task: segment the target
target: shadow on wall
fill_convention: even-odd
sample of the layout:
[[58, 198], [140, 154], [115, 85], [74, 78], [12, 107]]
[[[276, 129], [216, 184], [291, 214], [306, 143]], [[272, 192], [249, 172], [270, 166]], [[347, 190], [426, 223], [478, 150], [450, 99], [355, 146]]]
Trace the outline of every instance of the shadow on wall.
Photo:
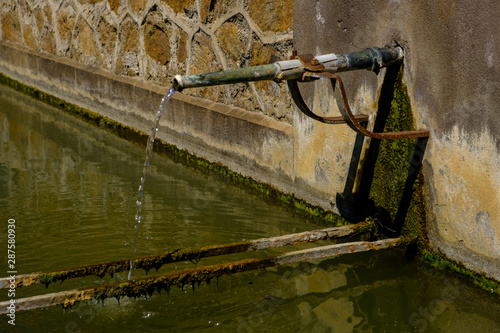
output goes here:
[[[419, 209], [422, 204], [417, 195], [420, 191], [421, 179], [420, 171], [427, 144], [428, 137], [411, 138], [391, 140], [384, 140], [371, 138], [366, 154], [359, 168], [364, 136], [358, 132], [353, 150], [349, 169], [343, 193], [337, 194], [337, 205], [341, 215], [351, 221], [362, 221], [371, 215], [382, 227], [383, 232], [390, 236], [398, 235], [401, 231], [413, 239], [417, 238], [419, 234], [419, 221], [423, 221], [423, 210]], [[403, 80], [403, 65], [399, 63], [388, 67], [380, 91], [377, 114], [373, 127], [373, 132], [397, 132], [414, 130], [412, 113], [409, 100]]]

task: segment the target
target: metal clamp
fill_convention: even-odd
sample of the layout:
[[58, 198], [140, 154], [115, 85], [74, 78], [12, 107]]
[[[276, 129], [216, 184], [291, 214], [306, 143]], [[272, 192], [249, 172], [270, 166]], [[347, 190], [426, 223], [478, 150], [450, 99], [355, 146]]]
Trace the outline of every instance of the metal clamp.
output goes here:
[[324, 64], [323, 64], [311, 54], [304, 54], [306, 55], [302, 55], [294, 56], [299, 59], [301, 63], [305, 70], [315, 72], [323, 71], [325, 68]]

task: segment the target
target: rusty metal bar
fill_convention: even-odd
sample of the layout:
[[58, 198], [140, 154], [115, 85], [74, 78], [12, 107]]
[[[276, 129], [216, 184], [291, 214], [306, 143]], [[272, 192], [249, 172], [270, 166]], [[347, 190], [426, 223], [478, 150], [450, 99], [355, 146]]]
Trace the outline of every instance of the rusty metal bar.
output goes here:
[[[134, 267], [140, 269], [144, 269], [146, 272], [153, 268], [157, 270], [164, 264], [187, 260], [198, 261], [203, 258], [244, 252], [304, 243], [313, 242], [326, 239], [334, 239], [346, 237], [370, 231], [371, 226], [363, 222], [339, 227], [328, 228], [268, 238], [263, 238], [254, 240], [218, 245], [207, 246], [199, 248], [191, 248], [169, 251], [163, 254], [139, 257], [134, 260]], [[112, 276], [116, 273], [129, 270], [130, 266], [130, 259], [81, 266], [61, 270], [46, 272], [41, 272], [16, 276], [16, 287], [28, 286], [32, 284], [42, 283], [47, 284], [72, 278], [94, 275], [102, 277], [107, 274]], [[9, 278], [0, 278], [0, 289], [8, 288], [10, 283]]]
[[[317, 121], [327, 124], [346, 124], [345, 120], [343, 116], [329, 117], [324, 117], [316, 114], [310, 110], [303, 98], [299, 89], [298, 85], [297, 80], [289, 80], [287, 82], [293, 101], [302, 112], [309, 117]], [[368, 115], [360, 114], [358, 115], [353, 115], [355, 120], [361, 123], [367, 123], [369, 119]], [[327, 73], [326, 75], [332, 75]]]
[[[356, 253], [393, 248], [403, 244], [398, 237], [371, 242], [355, 242], [338, 244], [291, 252], [273, 257], [248, 259], [234, 262], [190, 269], [159, 275], [103, 285], [24, 298], [15, 301], [15, 311], [28, 310], [56, 305], [71, 306], [76, 302], [92, 299], [98, 299], [103, 301], [107, 298], [136, 297], [151, 295], [156, 291], [169, 290], [172, 285], [177, 285], [181, 287], [188, 285], [194, 286], [195, 283], [208, 282], [212, 279], [225, 275], [276, 266], [285, 265], [307, 260], [332, 258], [344, 254]], [[0, 302], [0, 315], [8, 313], [10, 301]]]
[[332, 74], [326, 75], [331, 81], [338, 107], [347, 125], [356, 132], [369, 137], [379, 139], [388, 139], [390, 140], [395, 139], [412, 138], [429, 137], [429, 130], [419, 130], [395, 132], [389, 132], [377, 133], [369, 131], [359, 123], [351, 111], [347, 98], [343, 82], [339, 76]]
[[363, 125], [369, 118], [365, 115], [354, 115], [351, 110], [348, 102], [344, 86], [340, 76], [326, 72], [306, 72], [303, 77], [305, 81], [310, 80], [318, 79], [322, 77], [330, 79], [337, 104], [342, 117], [323, 117], [316, 114], [308, 107], [301, 95], [298, 85], [297, 80], [291, 80], [287, 81], [290, 92], [295, 103], [299, 109], [306, 115], [311, 118], [326, 124], [334, 124], [345, 123], [358, 134], [378, 139], [387, 139], [391, 140], [396, 139], [412, 138], [429, 137], [429, 131], [425, 130], [420, 130], [396, 132], [375, 133], [368, 130]]

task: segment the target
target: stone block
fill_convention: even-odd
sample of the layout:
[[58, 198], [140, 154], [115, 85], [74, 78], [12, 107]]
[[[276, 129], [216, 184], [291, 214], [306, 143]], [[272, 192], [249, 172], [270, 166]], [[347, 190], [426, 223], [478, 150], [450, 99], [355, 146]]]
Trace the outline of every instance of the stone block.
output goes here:
[[42, 31], [45, 26], [45, 20], [43, 10], [39, 7], [33, 10], [33, 11], [36, 22], [36, 27], [38, 35], [42, 34]]
[[128, 20], [122, 23], [121, 34], [121, 50], [125, 52], [130, 51], [135, 52], [133, 51], [138, 51], [140, 46], [139, 42], [139, 38], [138, 27], [135, 23], [130, 20]]
[[24, 39], [25, 45], [32, 49], [37, 50], [37, 40], [34, 34], [32, 26], [27, 25], [25, 26], [24, 27]]
[[185, 63], [187, 59], [187, 35], [185, 32], [181, 31], [179, 33], [179, 37], [177, 41], [177, 60], [178, 64], [185, 64]]
[[77, 23], [75, 29], [73, 33], [74, 43], [73, 47], [76, 49], [76, 59], [80, 62], [86, 64], [92, 64], [98, 62], [101, 58], [101, 53], [96, 44], [93, 30], [87, 23], [83, 18], [79, 18]]
[[[222, 70], [215, 52], [213, 46], [211, 37], [203, 32], [200, 31], [194, 35], [192, 43], [192, 61], [190, 71], [191, 74], [195, 74], [213, 72]], [[200, 96], [204, 96], [216, 101], [222, 100], [223, 98], [222, 94], [224, 88], [220, 86], [208, 87], [196, 89], [196, 91], [188, 92]]]
[[174, 12], [178, 13], [182, 13], [185, 9], [190, 8], [194, 6], [195, 0], [160, 0], [163, 2], [167, 4]]
[[120, 46], [119, 45], [120, 51], [117, 57], [115, 70], [117, 74], [123, 74], [131, 76], [135, 76], [139, 75], [139, 69], [138, 54], [140, 50], [138, 27], [135, 23], [128, 19], [122, 24], [122, 28], [119, 34]]
[[148, 55], [153, 59], [157, 61], [162, 65], [167, 65], [170, 60], [171, 55], [170, 52], [170, 42], [166, 32], [161, 28], [157, 25], [149, 23], [144, 27], [144, 38], [145, 50]]
[[113, 12], [118, 13], [118, 9], [120, 5], [120, 0], [108, 0], [109, 5], [112, 11], [115, 11]]
[[16, 43], [23, 44], [23, 37], [21, 34], [21, 23], [19, 19], [18, 12], [14, 11], [4, 14], [2, 17], [2, 39], [8, 41]]
[[293, 18], [293, 1], [281, 0], [248, 0], [248, 9], [250, 16], [261, 30], [264, 32], [286, 32], [292, 30]]
[[238, 1], [232, 0], [220, 0], [216, 1], [212, 0], [200, 0], [200, 18], [201, 22], [205, 24], [214, 22], [221, 17], [231, 10], [240, 5]]
[[61, 52], [66, 53], [70, 49], [72, 36], [72, 32], [76, 19], [77, 15], [74, 10], [71, 6], [67, 5], [59, 10], [57, 14], [57, 26], [54, 28], [58, 30], [59, 39], [58, 44]]
[[136, 12], [140, 12], [145, 9], [147, 2], [147, 0], [130, 0], [131, 8]]
[[217, 30], [216, 35], [219, 45], [226, 55], [228, 59], [231, 63], [233, 68], [237, 68], [242, 66], [245, 59], [245, 52], [247, 47], [249, 35], [249, 28], [245, 27], [244, 23], [240, 22], [226, 22]]
[[53, 54], [54, 53], [55, 45], [55, 39], [53, 35], [52, 34], [48, 34], [46, 35], [41, 37], [40, 44], [40, 50], [45, 52]]

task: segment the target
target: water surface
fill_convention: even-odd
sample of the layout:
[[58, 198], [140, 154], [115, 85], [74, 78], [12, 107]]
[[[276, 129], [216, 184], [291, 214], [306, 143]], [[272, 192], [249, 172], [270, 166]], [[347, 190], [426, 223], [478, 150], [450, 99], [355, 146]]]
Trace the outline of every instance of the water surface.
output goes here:
[[[500, 332], [500, 305], [498, 297], [475, 288], [465, 281], [404, 258], [398, 251], [362, 254], [238, 274], [192, 288], [172, 288], [170, 294], [154, 294], [151, 298], [129, 299], [83, 302], [65, 311], [60, 306], [17, 313], [15, 331], [27, 332], [352, 332]], [[16, 261], [19, 274], [129, 258], [132, 251], [138, 180], [144, 164], [144, 149], [8, 89], [0, 86], [0, 166], [1, 248], [6, 248], [7, 219], [16, 218]], [[321, 227], [244, 192], [153, 154], [144, 190], [141, 225], [137, 246], [137, 255], [157, 254], [169, 249], [217, 244], [287, 234]], [[127, 279], [125, 272], [114, 277], [89, 277], [51, 285], [22, 288], [17, 291], [20, 297]], [[193, 267], [193, 263], [178, 263], [163, 270]], [[7, 317], [1, 316], [0, 330], [13, 329], [7, 323]], [[0, 256], [1, 275], [6, 275], [6, 256]], [[247, 253], [229, 258], [237, 259], [263, 255], [259, 253]], [[202, 260], [198, 265], [221, 261], [213, 258]], [[7, 291], [2, 290], [0, 301], [7, 300]], [[284, 249], [266, 251], [276, 254]]]

